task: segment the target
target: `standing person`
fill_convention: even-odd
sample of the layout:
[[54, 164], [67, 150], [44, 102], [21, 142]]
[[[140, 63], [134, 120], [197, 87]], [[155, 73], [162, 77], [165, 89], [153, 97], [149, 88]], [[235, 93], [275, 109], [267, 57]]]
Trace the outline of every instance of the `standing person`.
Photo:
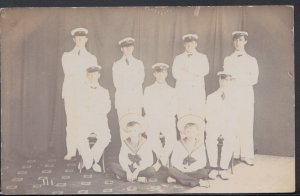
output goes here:
[[208, 180], [207, 182], [209, 170], [206, 166], [207, 161], [204, 141], [204, 137], [205, 123], [202, 118], [192, 115], [187, 115], [179, 119], [177, 125], [180, 132], [180, 140], [178, 140], [174, 148], [171, 158], [171, 165], [173, 166], [168, 169], [169, 176], [167, 179], [168, 182], [177, 182], [184, 185], [193, 187], [198, 186], [208, 187], [209, 185]]
[[127, 37], [119, 41], [119, 45], [123, 54], [122, 58], [114, 63], [112, 68], [113, 76], [113, 82], [116, 89], [115, 100], [115, 107], [117, 110], [118, 116], [119, 118], [128, 113], [142, 114], [142, 108], [143, 92], [142, 83], [143, 85], [145, 75], [144, 70], [144, 65], [142, 61], [137, 59], [133, 56], [134, 44], [135, 40], [131, 37]]
[[[108, 126], [108, 122], [107, 115], [111, 108], [111, 103], [108, 90], [100, 86], [99, 82], [101, 66], [90, 66], [86, 71], [86, 80], [85, 84], [81, 87], [81, 92], [78, 96], [79, 127], [78, 131], [78, 151], [82, 158], [83, 162], [82, 168], [90, 169], [92, 167], [95, 172], [101, 172], [102, 170], [101, 166], [98, 164], [103, 153], [105, 149], [108, 145], [111, 140], [110, 130]], [[90, 149], [88, 138], [91, 134], [95, 135], [97, 140], [94, 145]]]
[[[153, 145], [153, 148], [157, 158], [158, 158], [157, 162], [155, 166], [158, 170], [160, 165], [159, 160], [161, 161], [162, 165], [167, 166], [168, 164], [169, 157], [177, 140], [176, 125], [176, 120], [175, 118], [177, 106], [175, 89], [167, 84], [166, 79], [167, 78], [169, 65], [162, 63], [157, 63], [152, 66], [154, 70], [153, 74], [156, 80], [154, 84], [145, 88], [144, 95], [144, 104], [145, 116], [149, 126], [147, 133], [149, 139]], [[160, 138], [160, 133], [165, 137], [164, 145], [163, 147]]]
[[235, 158], [241, 158], [241, 160], [250, 165], [254, 165], [254, 147], [253, 134], [254, 112], [254, 96], [253, 85], [257, 84], [259, 72], [257, 61], [255, 58], [246, 53], [245, 48], [247, 41], [248, 33], [244, 31], [236, 31], [232, 33], [233, 39], [233, 43], [235, 50], [232, 54], [224, 59], [224, 65], [223, 67], [225, 71], [235, 76], [236, 96], [236, 106], [239, 110], [238, 111], [238, 117], [237, 121], [238, 125], [237, 133], [238, 137], [238, 140], [235, 151]]
[[75, 46], [70, 52], [64, 52], [62, 56], [62, 65], [64, 73], [64, 80], [62, 90], [62, 97], [64, 101], [67, 122], [66, 131], [66, 141], [67, 153], [64, 158], [65, 160], [69, 160], [76, 155], [77, 144], [78, 114], [77, 109], [76, 98], [79, 92], [78, 86], [84, 83], [85, 79], [86, 69], [89, 65], [93, 65], [97, 64], [97, 58], [86, 50], [86, 44], [88, 40], [87, 36], [88, 34], [88, 30], [84, 28], [74, 28], [71, 32]]
[[[205, 111], [206, 127], [206, 144], [210, 167], [213, 168], [209, 175], [210, 179], [215, 179], [219, 174], [222, 179], [227, 180], [230, 176], [228, 170], [229, 166], [233, 153], [234, 149], [234, 145], [236, 141], [236, 120], [237, 118], [235, 110], [236, 108], [234, 104], [232, 84], [233, 84], [234, 80], [231, 75], [230, 75], [225, 72], [219, 72], [219, 82], [220, 86], [218, 90], [209, 95], [208, 94]], [[221, 151], [220, 160], [220, 172], [217, 171], [218, 165], [218, 142], [219, 138], [223, 138], [223, 143]]]
[[205, 85], [204, 76], [209, 73], [209, 65], [207, 57], [205, 54], [200, 53], [196, 50], [198, 37], [196, 34], [187, 34], [182, 37], [184, 44], [185, 52], [175, 57], [172, 70], [173, 76], [176, 80], [176, 89], [178, 100], [178, 113], [177, 111], [178, 118], [191, 113], [200, 116], [202, 116], [206, 98]]
[[111, 167], [117, 178], [126, 181], [132, 182], [136, 181], [144, 183], [148, 183], [147, 182], [149, 178], [155, 175], [155, 169], [152, 167], [153, 163], [153, 155], [151, 146], [153, 145], [147, 137], [146, 133], [146, 123], [143, 117], [138, 114], [131, 113], [124, 116], [120, 119], [121, 132], [124, 132], [124, 140], [123, 138], [119, 156], [119, 163], [111, 163]]

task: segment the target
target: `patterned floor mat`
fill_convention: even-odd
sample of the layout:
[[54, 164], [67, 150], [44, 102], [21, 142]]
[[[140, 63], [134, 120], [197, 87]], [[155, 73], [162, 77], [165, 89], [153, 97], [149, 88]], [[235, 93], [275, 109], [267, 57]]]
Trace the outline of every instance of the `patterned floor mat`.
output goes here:
[[[165, 169], [161, 168], [155, 178], [150, 178], [148, 184], [126, 182], [116, 179], [110, 170], [109, 165], [106, 165], [106, 173], [96, 173], [91, 170], [84, 170], [80, 174], [77, 168], [79, 157], [77, 157], [68, 162], [61, 159], [54, 158], [48, 159], [38, 159], [18, 161], [17, 163], [2, 163], [1, 172], [1, 183], [2, 193], [7, 194], [77, 194], [122, 193], [178, 193], [183, 192], [189, 189], [189, 187], [185, 187], [177, 184], [168, 184], [166, 181], [167, 174]], [[115, 161], [116, 157], [108, 157], [106, 161], [107, 164], [111, 161]]]

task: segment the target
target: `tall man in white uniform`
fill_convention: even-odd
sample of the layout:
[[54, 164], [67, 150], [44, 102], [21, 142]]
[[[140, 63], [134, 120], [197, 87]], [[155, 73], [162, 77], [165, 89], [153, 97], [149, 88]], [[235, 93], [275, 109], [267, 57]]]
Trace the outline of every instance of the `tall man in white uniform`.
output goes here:
[[112, 68], [113, 78], [113, 82], [116, 89], [115, 98], [115, 108], [117, 109], [118, 117], [119, 119], [127, 113], [131, 113], [142, 114], [143, 90], [142, 85], [144, 81], [145, 74], [144, 69], [144, 65], [142, 61], [137, 59], [133, 56], [134, 44], [135, 40], [131, 37], [127, 37], [119, 41], [119, 45], [123, 54], [122, 58], [115, 62], [114, 63]]
[[[94, 65], [86, 70], [86, 80], [85, 84], [80, 87], [81, 92], [78, 96], [79, 125], [78, 134], [78, 151], [82, 158], [83, 162], [83, 166], [87, 169], [93, 168], [93, 170], [97, 172], [101, 172], [102, 170], [101, 166], [98, 163], [105, 149], [111, 141], [111, 137], [110, 130], [108, 126], [108, 122], [107, 115], [111, 108], [111, 103], [108, 90], [104, 88], [99, 85], [100, 72], [101, 66]], [[90, 149], [88, 138], [92, 135], [90, 134], [94, 134], [97, 140], [94, 145]]]
[[86, 50], [86, 44], [88, 40], [87, 36], [88, 30], [84, 28], [76, 28], [70, 31], [76, 46], [69, 52], [65, 52], [62, 56], [62, 64], [63, 70], [65, 75], [62, 90], [62, 97], [64, 100], [67, 121], [66, 134], [66, 141], [67, 153], [64, 158], [65, 160], [69, 160], [76, 155], [77, 145], [76, 140], [77, 142], [78, 117], [76, 99], [78, 93], [81, 93], [78, 87], [79, 86], [84, 83], [86, 75], [86, 69], [88, 66], [97, 64], [97, 58]]
[[176, 89], [178, 100], [178, 110], [177, 114], [179, 118], [187, 114], [193, 114], [198, 116], [202, 116], [206, 98], [205, 85], [204, 76], [209, 73], [209, 65], [207, 57], [205, 54], [200, 53], [196, 50], [198, 37], [196, 34], [186, 34], [182, 38], [184, 42], [185, 52], [175, 57], [172, 70], [173, 76], [176, 80]]
[[[162, 63], [157, 63], [152, 66], [154, 70], [153, 74], [156, 79], [155, 83], [145, 88], [144, 95], [144, 104], [145, 116], [149, 126], [147, 132], [148, 137], [152, 144], [153, 148], [158, 160], [155, 166], [158, 169], [160, 165], [159, 160], [161, 161], [162, 165], [167, 166], [170, 155], [177, 140], [176, 125], [176, 121], [175, 117], [177, 110], [177, 105], [176, 94], [175, 89], [167, 84], [166, 79], [167, 78], [169, 65]], [[165, 139], [164, 145], [163, 147], [160, 138], [161, 133]]]
[[233, 39], [233, 43], [235, 50], [232, 54], [224, 59], [224, 71], [232, 74], [230, 75], [235, 75], [236, 95], [236, 106], [239, 110], [238, 113], [238, 117], [237, 121], [238, 125], [237, 133], [238, 137], [238, 142], [236, 146], [235, 153], [235, 158], [240, 158], [245, 162], [250, 165], [254, 165], [254, 149], [253, 134], [254, 112], [254, 96], [253, 85], [257, 84], [259, 72], [257, 61], [255, 58], [246, 53], [245, 48], [247, 41], [248, 33], [243, 31], [236, 31], [232, 33]]
[[[236, 141], [236, 118], [237, 120], [235, 102], [233, 98], [233, 91], [232, 87], [234, 82], [234, 80], [231, 75], [230, 75], [225, 72], [219, 72], [219, 82], [220, 86], [218, 90], [207, 96], [205, 112], [206, 126], [206, 135], [207, 133], [206, 142], [207, 152], [209, 160], [210, 166], [213, 168], [209, 175], [210, 178], [215, 179], [219, 173], [221, 178], [227, 180], [230, 176], [228, 170], [230, 161], [232, 157], [234, 149], [234, 145]], [[220, 167], [221, 171], [218, 173], [216, 169], [218, 168], [218, 143], [219, 138], [223, 138], [223, 143], [221, 151], [220, 163]]]

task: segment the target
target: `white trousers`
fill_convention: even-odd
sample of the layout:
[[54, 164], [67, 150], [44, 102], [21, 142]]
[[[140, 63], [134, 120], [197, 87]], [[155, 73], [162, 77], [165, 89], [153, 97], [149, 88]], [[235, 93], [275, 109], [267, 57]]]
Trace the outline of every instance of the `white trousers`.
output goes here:
[[235, 149], [235, 158], [247, 158], [254, 159], [254, 148], [253, 133], [254, 113], [254, 104], [252, 103], [244, 103], [239, 105], [241, 106], [238, 108], [237, 131], [236, 136], [237, 134], [237, 139]]
[[[87, 168], [85, 169], [90, 169], [95, 161], [95, 164], [99, 162], [106, 147], [107, 147], [111, 140], [111, 136], [110, 131], [107, 124], [103, 123], [103, 125], [101, 128], [94, 131], [92, 129], [88, 130], [80, 130], [80, 132], [78, 136], [78, 151], [82, 158], [84, 166]], [[93, 133], [95, 134], [97, 140], [94, 145], [90, 148], [89, 140], [88, 138], [92, 132]]]
[[65, 99], [64, 97], [64, 101], [66, 116], [67, 123], [66, 130], [66, 139], [67, 155], [72, 156], [76, 156], [77, 144], [78, 138], [77, 140], [78, 128], [78, 123], [79, 119], [77, 111], [77, 105], [75, 99], [71, 97], [66, 97]]
[[[222, 145], [221, 152], [220, 167], [223, 169], [228, 169], [230, 161], [232, 157], [234, 151], [234, 147], [235, 139], [234, 133], [230, 134], [222, 133], [222, 137], [224, 138], [223, 143], [223, 147]], [[213, 130], [208, 130], [208, 132], [206, 140], [206, 144], [209, 161], [211, 167], [218, 167], [218, 162], [217, 164], [218, 158], [218, 137], [219, 137], [221, 133], [212, 131]]]
[[[177, 140], [176, 125], [175, 117], [155, 116], [146, 116], [146, 119], [148, 123], [147, 136], [153, 147], [153, 151], [154, 151], [158, 159], [162, 158], [161, 162], [164, 162], [168, 160], [168, 158], [173, 150], [175, 144]], [[165, 138], [165, 144], [163, 148], [160, 138], [160, 133], [162, 133]]]

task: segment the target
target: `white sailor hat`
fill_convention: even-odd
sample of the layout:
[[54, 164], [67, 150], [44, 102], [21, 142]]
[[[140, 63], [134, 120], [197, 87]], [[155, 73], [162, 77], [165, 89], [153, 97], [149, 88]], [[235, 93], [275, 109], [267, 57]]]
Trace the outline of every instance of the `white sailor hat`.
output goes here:
[[88, 34], [88, 30], [85, 28], [83, 28], [79, 27], [81, 28], [76, 28], [71, 31], [71, 35], [74, 36], [86, 36]]
[[133, 45], [135, 41], [135, 39], [131, 37], [127, 37], [123, 39], [118, 42], [118, 44], [122, 47]]
[[183, 36], [182, 39], [185, 43], [186, 42], [194, 41], [198, 40], [198, 35], [196, 34], [187, 34]]
[[94, 65], [89, 67], [85, 70], [89, 73], [98, 72], [103, 68], [99, 65]]
[[155, 69], [153, 70], [160, 72], [158, 71], [167, 70], [169, 67], [169, 65], [164, 63], [157, 63], [153, 65], [152, 64], [152, 69]]
[[144, 118], [140, 115], [135, 113], [128, 113], [120, 118], [120, 128], [122, 132], [123, 137], [122, 138], [126, 139], [127, 132], [126, 132], [128, 124], [131, 122], [135, 122], [139, 124], [141, 127], [140, 133], [144, 133], [146, 130], [146, 122]]
[[248, 33], [245, 31], [236, 31], [232, 32], [232, 34], [233, 37], [242, 36], [248, 36]]
[[205, 129], [205, 123], [203, 119], [203, 118], [200, 117], [192, 114], [187, 114], [189, 115], [186, 115], [180, 118], [177, 123], [177, 126], [180, 132], [183, 132], [186, 125], [190, 123], [192, 123], [198, 126], [199, 130], [200, 131], [204, 131]]

